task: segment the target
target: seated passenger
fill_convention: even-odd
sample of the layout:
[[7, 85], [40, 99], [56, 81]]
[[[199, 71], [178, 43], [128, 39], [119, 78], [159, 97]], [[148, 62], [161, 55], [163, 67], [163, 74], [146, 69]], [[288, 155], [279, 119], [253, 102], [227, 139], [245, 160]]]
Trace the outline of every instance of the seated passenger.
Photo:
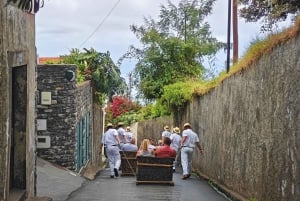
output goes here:
[[151, 137], [149, 140], [148, 151], [152, 153], [156, 150], [156, 146], [154, 145], [154, 141]]
[[136, 144], [135, 143], [135, 138], [131, 138], [131, 139], [130, 143], [125, 143], [122, 147], [122, 151], [130, 151], [134, 152], [138, 150], [138, 148]]
[[163, 146], [158, 147], [155, 153], [155, 156], [158, 158], [165, 158], [174, 157], [176, 156], [176, 152], [175, 149], [171, 148], [170, 146], [171, 142], [170, 138], [165, 137], [163, 142]]
[[144, 139], [141, 144], [139, 150], [137, 151], [137, 155], [135, 156], [147, 156], [154, 157], [153, 152], [149, 151], [149, 145], [150, 143], [148, 139]]
[[132, 139], [134, 136], [132, 132], [131, 133], [131, 128], [132, 127], [128, 126], [127, 125], [126, 130], [124, 134], [124, 137], [125, 143], [130, 143]]

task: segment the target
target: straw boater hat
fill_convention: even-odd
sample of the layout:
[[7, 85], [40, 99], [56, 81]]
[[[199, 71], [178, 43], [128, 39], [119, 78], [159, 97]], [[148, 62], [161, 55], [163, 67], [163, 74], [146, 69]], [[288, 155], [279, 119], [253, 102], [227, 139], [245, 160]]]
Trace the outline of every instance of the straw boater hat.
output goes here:
[[184, 126], [184, 128], [188, 127], [191, 128], [191, 125], [189, 123], [185, 123]]
[[118, 125], [119, 126], [123, 126], [125, 124], [123, 122], [119, 122]]
[[127, 128], [126, 126], [126, 131], [131, 131], [131, 127], [129, 125]]
[[179, 134], [180, 133], [180, 129], [177, 127], [176, 126], [173, 130], [174, 132]]
[[109, 128], [107, 127], [112, 127], [114, 125], [111, 123], [107, 123], [106, 127]]
[[169, 130], [170, 129], [168, 125], [165, 125], [164, 128], [164, 130]]

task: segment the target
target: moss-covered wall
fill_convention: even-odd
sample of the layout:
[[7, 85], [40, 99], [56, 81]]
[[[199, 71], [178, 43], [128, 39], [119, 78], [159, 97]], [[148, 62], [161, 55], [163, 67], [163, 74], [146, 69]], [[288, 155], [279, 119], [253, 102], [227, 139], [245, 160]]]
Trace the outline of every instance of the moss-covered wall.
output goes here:
[[198, 152], [194, 155], [194, 168], [210, 178], [217, 183], [247, 199], [254, 198], [258, 200], [280, 201], [300, 200], [300, 124], [300, 35], [283, 44], [279, 45], [245, 70], [235, 74], [222, 82], [219, 86], [212, 90], [207, 94], [194, 99], [184, 112], [175, 118], [182, 124], [187, 121], [191, 123], [195, 131], [201, 136], [205, 153], [203, 157], [199, 157]]

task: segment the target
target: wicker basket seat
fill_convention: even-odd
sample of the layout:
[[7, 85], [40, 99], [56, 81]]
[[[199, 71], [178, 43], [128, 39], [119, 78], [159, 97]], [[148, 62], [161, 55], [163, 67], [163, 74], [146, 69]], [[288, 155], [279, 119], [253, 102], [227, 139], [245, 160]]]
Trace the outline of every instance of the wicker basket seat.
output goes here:
[[120, 151], [121, 159], [121, 168], [120, 166], [121, 172], [121, 176], [135, 176], [136, 174], [136, 163], [137, 165], [136, 154], [138, 152], [126, 151]]
[[159, 158], [151, 157], [139, 156], [138, 155], [137, 160], [136, 185], [137, 184], [141, 184], [145, 183], [152, 184], [165, 184], [174, 185], [173, 178], [173, 164], [174, 158]]

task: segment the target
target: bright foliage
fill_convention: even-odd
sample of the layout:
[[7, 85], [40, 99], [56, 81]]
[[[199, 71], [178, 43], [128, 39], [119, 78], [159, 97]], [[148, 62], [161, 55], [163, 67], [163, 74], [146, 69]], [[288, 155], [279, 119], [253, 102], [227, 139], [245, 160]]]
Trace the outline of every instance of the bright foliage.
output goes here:
[[131, 111], [135, 111], [140, 108], [139, 107], [138, 105], [129, 99], [125, 97], [121, 96], [116, 96], [112, 97], [112, 102], [109, 104], [108, 109], [109, 113], [111, 113], [113, 118], [115, 118], [123, 114], [127, 113]]

